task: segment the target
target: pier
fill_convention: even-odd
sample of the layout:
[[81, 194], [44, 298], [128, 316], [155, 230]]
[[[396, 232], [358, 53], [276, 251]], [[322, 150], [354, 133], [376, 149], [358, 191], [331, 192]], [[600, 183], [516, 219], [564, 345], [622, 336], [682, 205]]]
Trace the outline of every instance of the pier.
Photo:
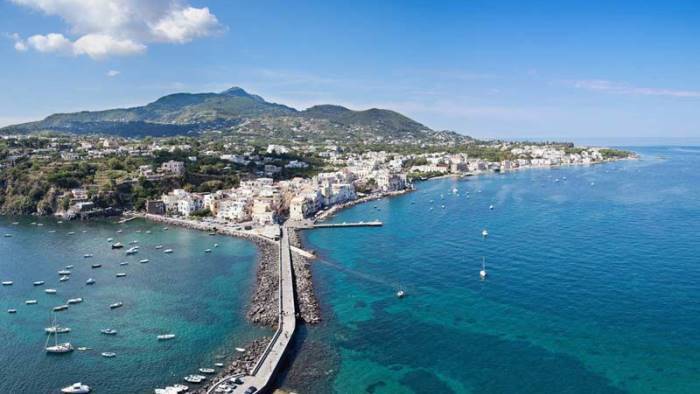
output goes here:
[[311, 228], [331, 228], [354, 227], [379, 227], [383, 226], [383, 222], [379, 221], [371, 221], [367, 222], [357, 222], [349, 223], [345, 222], [341, 223], [317, 223], [313, 224]]
[[238, 378], [244, 382], [237, 386], [231, 393], [243, 393], [250, 387], [255, 387], [258, 392], [264, 392], [269, 386], [284, 354], [292, 338], [296, 328], [296, 307], [294, 294], [291, 253], [287, 227], [282, 226], [279, 243], [280, 252], [279, 279], [279, 299], [278, 328], [269, 344], [248, 376], [232, 375], [225, 376], [210, 387], [207, 393], [213, 393], [221, 384], [229, 384], [230, 379]]

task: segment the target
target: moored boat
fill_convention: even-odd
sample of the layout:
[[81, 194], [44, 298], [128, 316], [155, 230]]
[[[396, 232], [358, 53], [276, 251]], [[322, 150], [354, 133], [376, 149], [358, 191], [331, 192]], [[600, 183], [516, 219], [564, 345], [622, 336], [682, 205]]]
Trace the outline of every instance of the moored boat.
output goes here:
[[123, 244], [119, 243], [121, 242], [117, 242], [111, 245], [112, 250], [113, 249], [119, 249], [123, 248]]
[[94, 264], [93, 265], [92, 263], [91, 268], [93, 268], [93, 269], [102, 267], [102, 264], [98, 263]]
[[173, 253], [173, 250], [171, 249], [165, 249], [163, 252], [167, 254]]
[[107, 358], [112, 358], [116, 357], [116, 353], [112, 352], [103, 352], [102, 351], [101, 356]]
[[159, 341], [168, 340], [175, 338], [175, 334], [170, 333], [168, 334], [162, 334], [157, 336], [157, 338]]
[[53, 311], [56, 312], [67, 310], [69, 307], [69, 305], [65, 304], [61, 305], [60, 305], [53, 308]]
[[122, 272], [118, 273], [116, 275], [117, 278], [121, 278], [126, 276], [126, 273]]
[[83, 298], [77, 297], [79, 298], [75, 298], [69, 299], [67, 300], [67, 304], [77, 304], [82, 302], [83, 300]]
[[84, 394], [89, 393], [91, 392], [91, 388], [87, 385], [80, 382], [71, 385], [63, 388], [61, 389], [61, 393], [68, 394]]
[[86, 282], [86, 285], [93, 285], [95, 282], [96, 281], [92, 278], [88, 278]]
[[109, 305], [110, 309], [114, 309], [119, 308], [123, 306], [123, 303], [121, 302], [117, 302]]
[[29, 299], [31, 300], [26, 300], [25, 303], [27, 305], [34, 305], [38, 303], [38, 301], [34, 299]]
[[44, 284], [46, 282], [44, 281], [35, 281], [34, 283], [33, 281], [33, 286], [40, 286]]
[[149, 262], [149, 260], [147, 259], [143, 259], [138, 262], [144, 264]]
[[55, 289], [47, 288], [49, 289], [45, 289], [45, 293], [50, 294], [56, 294], [57, 292], [57, 290]]
[[13, 281], [3, 281], [2, 284], [4, 286], [9, 286], [13, 285]]
[[206, 374], [213, 374], [216, 372], [214, 368], [200, 368], [197, 370], [201, 373]]
[[110, 328], [106, 329], [102, 329], [100, 332], [105, 335], [109, 335], [112, 336], [117, 334], [117, 331], [113, 329], [109, 329]]

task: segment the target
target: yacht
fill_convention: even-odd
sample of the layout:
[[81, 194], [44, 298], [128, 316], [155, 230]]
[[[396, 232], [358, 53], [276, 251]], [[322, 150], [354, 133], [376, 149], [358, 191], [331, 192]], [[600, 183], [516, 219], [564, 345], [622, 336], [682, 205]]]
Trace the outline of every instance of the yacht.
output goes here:
[[158, 335], [157, 338], [160, 341], [165, 340], [169, 340], [175, 338], [175, 334], [161, 334], [163, 335]]
[[216, 372], [214, 368], [198, 368], [199, 372], [205, 374], [214, 374]]
[[55, 312], [58, 312], [66, 310], [69, 308], [69, 305], [65, 304], [64, 305], [60, 305], [53, 308], [54, 313]]
[[119, 308], [123, 306], [123, 303], [121, 302], [116, 302], [118, 303], [114, 303], [109, 306], [111, 308], [109, 309], [114, 309]]
[[117, 242], [111, 245], [112, 250], [113, 249], [119, 249], [123, 248], [123, 244], [119, 243], [121, 242]]
[[95, 263], [97, 264], [93, 264], [92, 263], [91, 268], [93, 268], [93, 269], [102, 267], [103, 266], [99, 263]]
[[59, 272], [58, 270], [58, 275], [62, 276], [66, 276], [71, 274], [71, 271], [67, 270], [60, 270]]
[[71, 331], [71, 329], [67, 327], [61, 327], [57, 325], [52, 325], [54, 326], [47, 327], [45, 328], [45, 332], [50, 334], [59, 333], [67, 333]]
[[117, 278], [125, 277], [126, 275], [126, 273], [122, 272], [118, 273], [116, 275]]
[[144, 264], [149, 262], [149, 260], [147, 259], [143, 259], [138, 262]]
[[88, 280], [87, 278], [86, 285], [92, 285], [96, 282], [95, 281], [93, 278], [89, 278]]
[[44, 284], [46, 282], [44, 281], [35, 281], [34, 283], [33, 281], [33, 286], [40, 286]]
[[92, 392], [90, 386], [78, 382], [71, 385], [63, 388], [61, 389], [61, 393], [68, 394], [84, 394]]
[[38, 301], [34, 299], [30, 299], [32, 300], [26, 300], [25, 303], [27, 305], [34, 305], [38, 303]]
[[[45, 349], [47, 353], [60, 354], [72, 352], [73, 348], [70, 342], [60, 343], [58, 341], [59, 330], [57, 329], [47, 335], [47, 341], [46, 339]], [[50, 346], [48, 345], [52, 335], [54, 336], [54, 345]], [[54, 327], [58, 328], [56, 323], [56, 319], [54, 317]]]
[[3, 281], [2, 284], [4, 286], [9, 286], [13, 285], [13, 281]]
[[56, 294], [56, 289], [54, 289], [48, 288], [50, 289], [45, 289], [45, 293], [50, 294]]
[[109, 358], [114, 358], [116, 355], [116, 353], [112, 352], [102, 352], [101, 355], [102, 357]]
[[173, 252], [173, 250], [171, 249], [166, 249], [165, 248], [164, 253], [168, 254]]
[[69, 299], [67, 300], [67, 304], [77, 304], [82, 302], [83, 300], [82, 298], [78, 297], [79, 298], [75, 298]]
[[109, 335], [112, 336], [117, 334], [117, 331], [113, 329], [102, 329], [100, 332], [105, 335]]

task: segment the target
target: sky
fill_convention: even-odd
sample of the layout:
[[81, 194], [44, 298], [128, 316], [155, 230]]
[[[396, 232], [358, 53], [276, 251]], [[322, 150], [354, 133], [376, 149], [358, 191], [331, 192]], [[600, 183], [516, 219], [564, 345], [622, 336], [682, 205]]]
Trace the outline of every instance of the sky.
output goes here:
[[317, 104], [341, 104], [353, 109], [384, 108], [398, 111], [434, 129], [447, 129], [478, 137], [514, 139], [530, 138], [581, 141], [637, 139], [659, 141], [700, 139], [700, 1], [442, 1], [249, 1], [227, 0], [0, 0], [0, 125], [40, 119], [52, 113], [143, 105], [169, 93], [221, 91], [236, 85], [270, 100], [302, 109]]

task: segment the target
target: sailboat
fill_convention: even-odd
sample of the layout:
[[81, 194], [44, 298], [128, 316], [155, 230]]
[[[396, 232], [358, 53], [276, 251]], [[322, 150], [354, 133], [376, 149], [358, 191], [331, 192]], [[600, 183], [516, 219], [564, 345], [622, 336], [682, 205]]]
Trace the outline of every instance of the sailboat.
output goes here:
[[487, 275], [487, 272], [485, 268], [485, 257], [482, 257], [482, 268], [479, 273], [481, 279], [485, 279]]
[[[58, 341], [59, 330], [54, 330], [53, 332], [49, 332], [46, 342], [45, 347], [46, 352], [52, 354], [60, 354], [72, 352], [73, 348], [70, 342], [60, 343]], [[48, 345], [52, 335], [54, 336], [54, 345], [50, 346]], [[57, 325], [55, 316], [54, 315], [53, 327], [58, 327]]]

